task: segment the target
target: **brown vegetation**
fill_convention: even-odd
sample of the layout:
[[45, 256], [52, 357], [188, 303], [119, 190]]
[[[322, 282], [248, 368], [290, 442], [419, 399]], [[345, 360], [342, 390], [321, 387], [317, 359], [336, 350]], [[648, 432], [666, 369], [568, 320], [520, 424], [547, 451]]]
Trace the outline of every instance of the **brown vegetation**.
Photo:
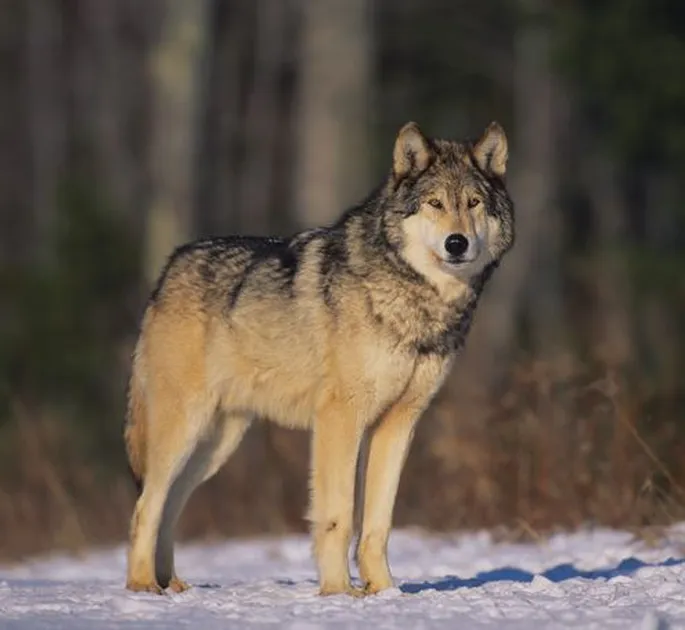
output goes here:
[[[685, 469], [681, 455], [685, 446], [685, 437], [679, 425], [664, 396], [606, 366], [593, 372], [575, 360], [565, 359], [554, 362], [522, 361], [510, 375], [495, 403], [483, 400], [477, 391], [457, 402], [449, 384], [421, 423], [402, 479], [396, 511], [395, 526], [416, 526], [440, 530], [491, 528], [508, 536], [537, 537], [559, 527], [570, 528], [586, 524], [617, 526], [644, 533], [685, 517]], [[90, 546], [124, 541], [135, 493], [122, 458], [112, 472], [103, 470], [79, 449], [79, 438], [50, 416], [30, 417], [27, 409], [17, 409], [18, 421], [2, 437], [3, 462], [0, 480], [0, 558], [8, 560], [55, 549], [74, 551]], [[239, 450], [219, 474], [194, 494], [182, 518], [179, 535], [184, 539], [305, 531], [306, 523], [308, 435], [261, 424], [251, 430]]]

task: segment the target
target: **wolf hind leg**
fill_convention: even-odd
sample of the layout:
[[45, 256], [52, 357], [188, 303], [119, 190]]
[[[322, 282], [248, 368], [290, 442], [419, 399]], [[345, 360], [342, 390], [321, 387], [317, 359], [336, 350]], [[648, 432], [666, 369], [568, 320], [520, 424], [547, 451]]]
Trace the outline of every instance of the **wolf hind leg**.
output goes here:
[[201, 482], [207, 481], [216, 474], [223, 465], [235, 451], [241, 443], [242, 439], [252, 423], [253, 418], [246, 414], [241, 414], [233, 412], [226, 412], [220, 411], [215, 422], [214, 429], [217, 435], [214, 441], [214, 445], [207, 465], [204, 470], [204, 475]]
[[143, 491], [136, 504], [131, 524], [130, 541], [128, 560], [127, 588], [136, 591], [147, 591], [160, 593], [168, 584], [172, 576], [159, 568], [160, 553], [164, 562], [169, 551], [159, 544], [168, 505], [170, 492], [174, 483], [184, 469], [196, 448], [206, 424], [200, 414], [189, 415], [178, 400], [170, 396], [158, 395], [148, 406], [148, 426], [149, 438], [145, 455], [146, 469]]
[[200, 440], [185, 466], [173, 483], [170, 490], [160, 525], [156, 562], [158, 575], [163, 580], [168, 580], [169, 588], [176, 592], [182, 592], [190, 586], [178, 577], [175, 570], [173, 543], [176, 525], [185, 505], [194, 491], [200, 484], [214, 476], [239, 445], [252, 420], [248, 415], [217, 412], [206, 432]]

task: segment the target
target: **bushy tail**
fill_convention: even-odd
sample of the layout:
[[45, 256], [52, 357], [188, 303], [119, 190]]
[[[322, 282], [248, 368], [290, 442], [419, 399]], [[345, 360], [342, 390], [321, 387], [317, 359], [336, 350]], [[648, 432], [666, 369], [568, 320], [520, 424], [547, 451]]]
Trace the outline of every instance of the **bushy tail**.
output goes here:
[[133, 373], [129, 384], [127, 416], [124, 431], [124, 437], [129, 463], [129, 467], [133, 476], [139, 496], [142, 490], [145, 474], [146, 432], [146, 407], [144, 398], [136, 372], [136, 366], [134, 361]]

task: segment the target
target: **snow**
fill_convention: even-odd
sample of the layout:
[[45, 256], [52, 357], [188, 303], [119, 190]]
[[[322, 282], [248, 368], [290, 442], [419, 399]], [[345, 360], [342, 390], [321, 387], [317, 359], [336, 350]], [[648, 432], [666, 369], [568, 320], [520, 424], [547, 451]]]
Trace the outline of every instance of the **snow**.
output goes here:
[[125, 568], [125, 547], [91, 552], [82, 557], [54, 556], [0, 568], [0, 629], [160, 629], [191, 628], [198, 630], [269, 627], [296, 630], [363, 628], [452, 629], [550, 630], [558, 628], [659, 630], [685, 628], [685, 556], [679, 543], [685, 540], [685, 524], [669, 529], [661, 542], [650, 546], [624, 532], [600, 529], [561, 534], [534, 544], [495, 543], [487, 533], [440, 536], [414, 531], [394, 531], [390, 544], [390, 560], [397, 587], [371, 597], [356, 599], [346, 596], [319, 597], [309, 541], [305, 536], [178, 546], [177, 556], [178, 573], [195, 587], [185, 593], [162, 596], [127, 592], [123, 587]]

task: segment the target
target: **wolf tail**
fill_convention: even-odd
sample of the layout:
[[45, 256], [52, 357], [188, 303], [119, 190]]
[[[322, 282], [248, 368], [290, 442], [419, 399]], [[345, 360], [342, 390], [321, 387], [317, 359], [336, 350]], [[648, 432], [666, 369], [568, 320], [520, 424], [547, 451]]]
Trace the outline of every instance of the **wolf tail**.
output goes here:
[[139, 495], [142, 491], [145, 474], [146, 440], [146, 419], [147, 410], [138, 372], [140, 367], [136, 365], [137, 361], [134, 360], [133, 372], [129, 383], [127, 415], [124, 430], [124, 437], [130, 469]]

